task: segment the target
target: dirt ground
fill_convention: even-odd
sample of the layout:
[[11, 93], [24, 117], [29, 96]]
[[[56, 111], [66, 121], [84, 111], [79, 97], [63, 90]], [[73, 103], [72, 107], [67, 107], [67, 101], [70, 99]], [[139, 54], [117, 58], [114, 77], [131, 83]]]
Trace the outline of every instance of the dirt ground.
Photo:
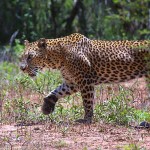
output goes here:
[[139, 148], [145, 150], [150, 150], [150, 130], [142, 129], [128, 128], [121, 126], [117, 126], [109, 124], [94, 123], [91, 125], [72, 125], [68, 124], [58, 125], [47, 123], [43, 125], [22, 126], [8, 125], [2, 125], [0, 129], [0, 150], [8, 150], [10, 149], [15, 150], [19, 149], [28, 150], [106, 150], [120, 150], [124, 149], [130, 145], [131, 146], [135, 145]]
[[[59, 150], [116, 150], [134, 150], [139, 149], [146, 150], [150, 150], [150, 129], [144, 129], [132, 127], [119, 126], [111, 124], [107, 124], [100, 122], [93, 123], [90, 125], [62, 123], [56, 125], [49, 122], [47, 122], [41, 125], [19, 126], [15, 124], [8, 125], [0, 124], [0, 150]], [[124, 86], [133, 90], [134, 94], [134, 103], [135, 107], [140, 108], [146, 107], [150, 108], [149, 101], [145, 101], [145, 96], [147, 93], [145, 89], [145, 82], [143, 79], [139, 79], [138, 82], [134, 81], [131, 81], [127, 83], [124, 83]], [[98, 99], [105, 99], [106, 93], [105, 94], [105, 90]], [[118, 86], [114, 87], [114, 91], [117, 91]]]

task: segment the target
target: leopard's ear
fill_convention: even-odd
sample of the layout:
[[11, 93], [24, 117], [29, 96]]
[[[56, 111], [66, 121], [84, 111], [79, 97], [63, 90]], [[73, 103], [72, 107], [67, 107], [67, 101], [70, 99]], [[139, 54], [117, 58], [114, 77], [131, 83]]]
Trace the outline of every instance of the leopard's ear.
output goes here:
[[45, 38], [42, 38], [38, 40], [38, 44], [37, 44], [39, 48], [44, 48], [45, 49], [47, 45], [46, 40]]
[[29, 41], [28, 40], [24, 40], [24, 45], [27, 46], [29, 45]]

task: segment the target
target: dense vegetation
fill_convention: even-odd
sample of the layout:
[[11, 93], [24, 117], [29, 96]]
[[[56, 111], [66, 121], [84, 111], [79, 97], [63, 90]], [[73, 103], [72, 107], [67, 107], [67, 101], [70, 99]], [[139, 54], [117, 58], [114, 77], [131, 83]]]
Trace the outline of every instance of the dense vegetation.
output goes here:
[[2, 0], [0, 2], [0, 20], [1, 24], [0, 33], [0, 44], [8, 43], [11, 36], [15, 31], [18, 31], [17, 39], [23, 40], [26, 39], [33, 41], [41, 37], [53, 38], [61, 36], [67, 35], [74, 32], [79, 32], [91, 38], [96, 38], [112, 40], [113, 39], [150, 39], [150, 0], [138, 0], [134, 1], [126, 0], [41, 0], [43, 1], [37, 0], [36, 1], [30, 0], [6, 0], [8, 1]]

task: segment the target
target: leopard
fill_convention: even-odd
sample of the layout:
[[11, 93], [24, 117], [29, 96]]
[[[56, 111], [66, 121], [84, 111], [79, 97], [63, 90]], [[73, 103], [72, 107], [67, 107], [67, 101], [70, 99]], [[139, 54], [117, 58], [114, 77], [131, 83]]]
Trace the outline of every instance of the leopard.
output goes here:
[[48, 115], [55, 110], [55, 106], [58, 100], [65, 97], [77, 92], [80, 92], [82, 97], [84, 112], [84, 117], [80, 119], [76, 120], [76, 122], [83, 123], [92, 123], [93, 117], [95, 92], [95, 86], [99, 84], [112, 83], [116, 83], [125, 82], [132, 79], [139, 78], [145, 76], [149, 82], [150, 60], [150, 40], [122, 40], [114, 41], [100, 40], [90, 39], [83, 35], [79, 33], [72, 33], [72, 34], [62, 37], [52, 39], [40, 38], [39, 40], [32, 42], [25, 40], [24, 44], [25, 46], [24, 51], [22, 55], [20, 65], [20, 69], [25, 73], [32, 77], [36, 76], [43, 68], [54, 69], [59, 70], [62, 77], [62, 84], [55, 89], [51, 91], [48, 95], [43, 98], [43, 103], [41, 109], [44, 115]]

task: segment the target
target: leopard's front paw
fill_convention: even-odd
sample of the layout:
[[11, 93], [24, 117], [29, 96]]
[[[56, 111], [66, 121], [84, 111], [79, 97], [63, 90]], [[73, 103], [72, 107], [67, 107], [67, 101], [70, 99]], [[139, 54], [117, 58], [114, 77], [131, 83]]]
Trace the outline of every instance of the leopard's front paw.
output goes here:
[[88, 118], [90, 119], [79, 119], [75, 121], [76, 123], [85, 124], [91, 124], [92, 123], [92, 119]]
[[55, 105], [58, 99], [57, 99], [55, 95], [50, 95], [52, 96], [49, 96], [45, 98], [44, 99], [43, 105], [42, 106], [42, 110], [43, 114], [47, 115], [53, 112], [55, 108]]

